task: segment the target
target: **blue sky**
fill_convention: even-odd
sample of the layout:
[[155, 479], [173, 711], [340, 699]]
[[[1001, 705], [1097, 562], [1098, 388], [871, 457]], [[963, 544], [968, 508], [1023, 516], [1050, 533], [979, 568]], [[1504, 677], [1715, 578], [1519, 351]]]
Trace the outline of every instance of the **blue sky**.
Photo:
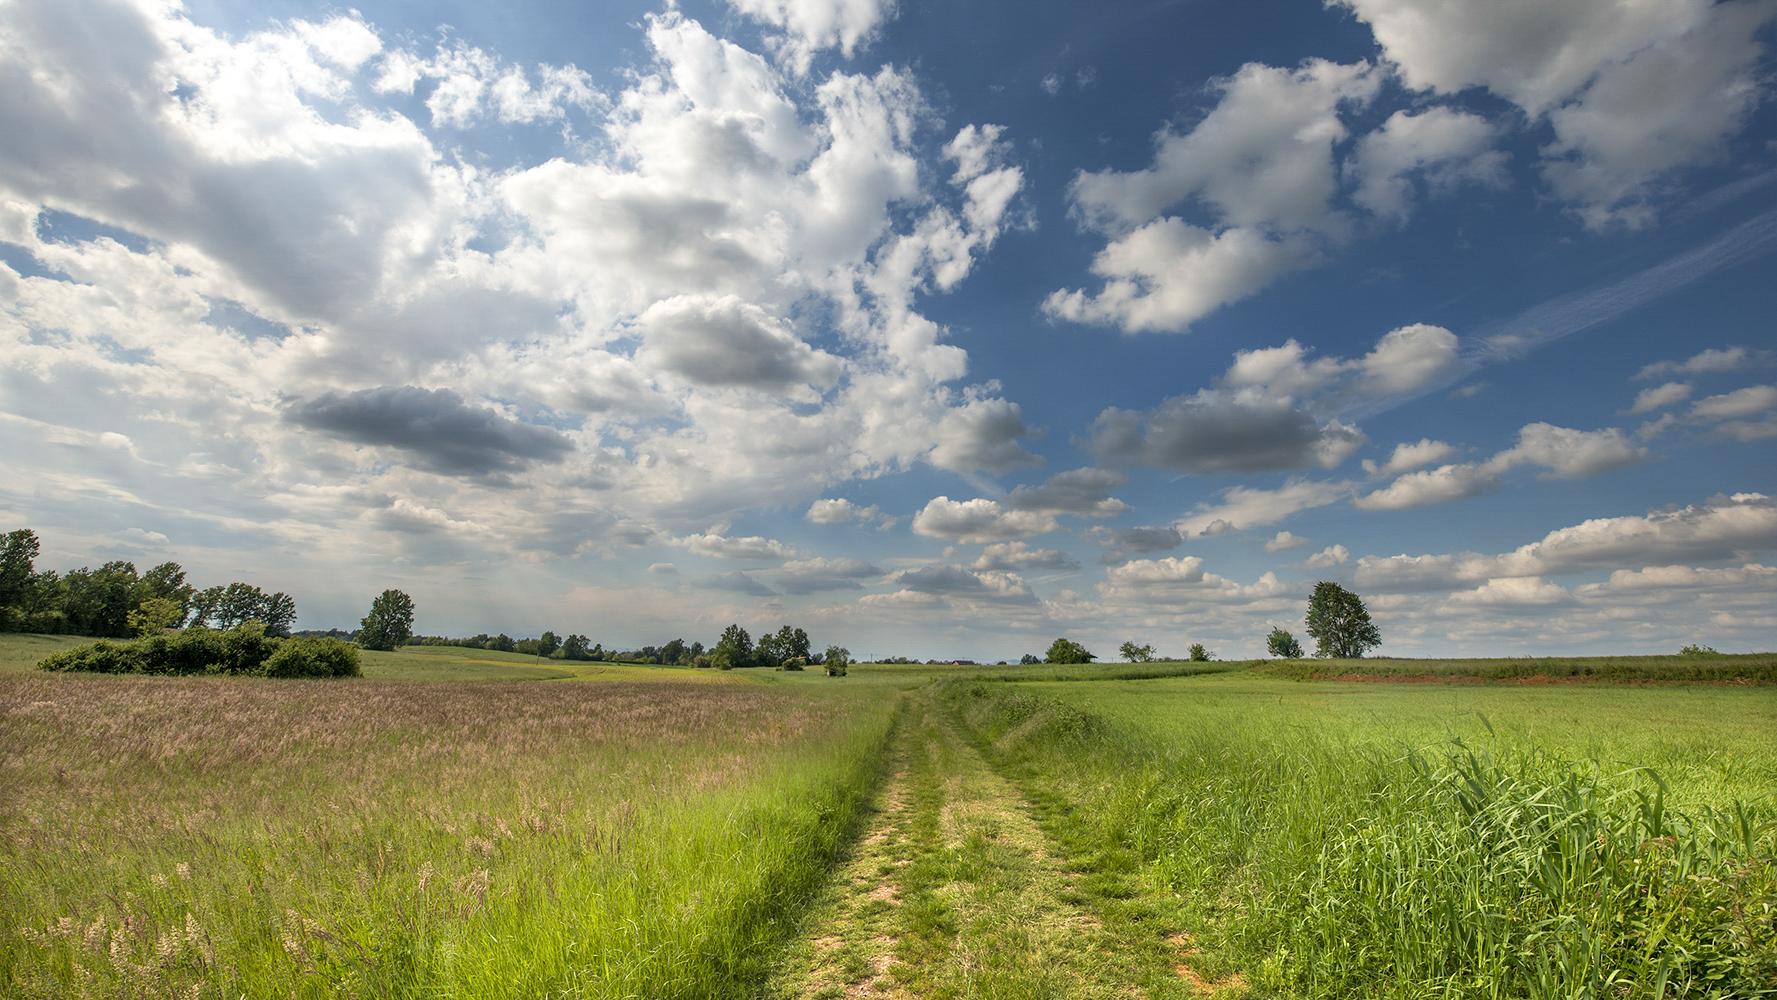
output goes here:
[[1367, 597], [1392, 655], [1667, 651], [1694, 640], [1733, 650], [1776, 646], [1777, 342], [1770, 277], [1777, 254], [1777, 110], [1771, 103], [1777, 2], [1386, 0], [1208, 5], [753, 0], [582, 4], [14, 2], [0, 24], [0, 520], [40, 531], [47, 565], [178, 558], [200, 583], [242, 578], [294, 594], [305, 627], [349, 626], [383, 586], [409, 590], [425, 632], [576, 630], [618, 646], [793, 622], [862, 653], [1011, 659], [1065, 633], [1106, 655], [1123, 639], [1251, 656], [1273, 623], [1297, 629], [1313, 581], [1335, 578]]

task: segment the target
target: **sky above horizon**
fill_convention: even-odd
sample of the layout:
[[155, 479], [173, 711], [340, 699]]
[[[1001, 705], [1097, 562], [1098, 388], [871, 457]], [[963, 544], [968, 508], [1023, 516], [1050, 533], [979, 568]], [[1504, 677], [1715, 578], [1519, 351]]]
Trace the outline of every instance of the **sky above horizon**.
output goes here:
[[1314, 581], [1335, 579], [1366, 597], [1390, 655], [1501, 655], [1777, 649], [1777, 106], [1777, 0], [1339, 0], [1317, 3], [809, 0], [477, 4], [0, 0], [0, 527], [37, 530], [46, 567], [177, 559], [199, 585], [242, 579], [295, 596], [302, 628], [352, 627], [385, 586], [413, 594], [422, 633], [573, 631], [621, 648], [794, 623], [859, 655], [1014, 659], [1064, 634], [1111, 658], [1121, 640], [1259, 656], [1272, 624], [1297, 631]]

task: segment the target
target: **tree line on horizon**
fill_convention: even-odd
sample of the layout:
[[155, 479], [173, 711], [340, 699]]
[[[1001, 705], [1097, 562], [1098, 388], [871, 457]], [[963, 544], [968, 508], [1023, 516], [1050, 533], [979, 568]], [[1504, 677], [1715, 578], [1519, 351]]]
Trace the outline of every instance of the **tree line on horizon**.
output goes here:
[[167, 560], [139, 573], [134, 562], [114, 559], [95, 568], [83, 567], [65, 572], [35, 569], [41, 543], [32, 529], [17, 529], [0, 537], [0, 630], [122, 638], [193, 626], [227, 630], [253, 620], [264, 624], [267, 636], [288, 637], [297, 617], [294, 599], [287, 593], [265, 591], [255, 585], [239, 581], [200, 589], [191, 584], [179, 563]]

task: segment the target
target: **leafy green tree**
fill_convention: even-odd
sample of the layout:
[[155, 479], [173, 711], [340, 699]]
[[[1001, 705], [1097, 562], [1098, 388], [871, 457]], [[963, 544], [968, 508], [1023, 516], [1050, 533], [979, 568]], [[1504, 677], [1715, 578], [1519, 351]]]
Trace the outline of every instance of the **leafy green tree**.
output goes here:
[[63, 579], [66, 590], [64, 609], [68, 628], [79, 634], [122, 637], [130, 635], [127, 614], [136, 607], [135, 595], [139, 580], [135, 565], [126, 561], [112, 561], [96, 569], [83, 568], [69, 572]]
[[1032, 654], [1027, 653], [1020, 656], [1019, 665], [1034, 665], [1042, 662], [1039, 657]]
[[545, 658], [550, 657], [561, 647], [561, 641], [555, 633], [546, 630], [538, 640], [538, 655]]
[[253, 618], [264, 623], [268, 635], [279, 637], [288, 637], [296, 621], [296, 606], [293, 598], [283, 591], [264, 596], [258, 614]]
[[588, 640], [586, 636], [577, 634], [570, 634], [562, 643], [558, 652], [560, 657], [565, 660], [576, 661], [589, 659]]
[[[411, 636], [414, 617], [414, 603], [410, 597], [399, 590], [387, 589], [373, 601], [369, 613], [361, 622], [358, 643], [362, 648], [388, 651], [405, 644]], [[509, 649], [512, 640], [502, 635]]]
[[667, 665], [676, 665], [689, 662], [689, 658], [685, 642], [678, 637], [661, 646], [659, 651], [660, 663]]
[[738, 624], [731, 624], [723, 632], [718, 642], [711, 652], [712, 662], [721, 669], [727, 669], [751, 665], [755, 655], [752, 639], [746, 630]]
[[847, 675], [849, 667], [852, 661], [850, 652], [847, 648], [835, 645], [830, 645], [823, 655], [823, 663], [828, 677], [842, 677]]
[[178, 563], [169, 561], [152, 567], [142, 575], [137, 592], [138, 604], [153, 598], [171, 600], [179, 607], [180, 613], [179, 621], [174, 625], [182, 624], [189, 613], [192, 600], [196, 589], [187, 582], [186, 573]]
[[0, 629], [10, 629], [22, 623], [26, 616], [25, 607], [30, 600], [35, 579], [34, 562], [40, 551], [40, 541], [31, 529], [19, 529], [8, 533], [0, 541]]
[[1054, 664], [1082, 664], [1092, 662], [1096, 657], [1082, 645], [1065, 638], [1057, 638], [1049, 648], [1046, 654], [1046, 662]]
[[1139, 645], [1131, 640], [1123, 643], [1120, 648], [1120, 655], [1131, 662], [1152, 662], [1155, 658], [1155, 648], [1150, 644]]
[[1214, 654], [1208, 650], [1202, 643], [1194, 643], [1189, 646], [1188, 656], [1189, 660], [1195, 662], [1207, 662], [1213, 659]]
[[1301, 658], [1303, 654], [1302, 647], [1292, 633], [1280, 627], [1273, 627], [1267, 639], [1267, 648], [1270, 655], [1282, 658]]
[[179, 625], [184, 620], [184, 611], [174, 599], [162, 597], [150, 597], [140, 603], [136, 609], [128, 613], [126, 621], [131, 633], [138, 636], [156, 635]]
[[1311, 595], [1306, 621], [1306, 632], [1317, 641], [1315, 657], [1346, 658], [1361, 658], [1365, 652], [1381, 644], [1380, 632], [1371, 620], [1363, 601], [1354, 593], [1333, 582], [1323, 581], [1317, 583]]

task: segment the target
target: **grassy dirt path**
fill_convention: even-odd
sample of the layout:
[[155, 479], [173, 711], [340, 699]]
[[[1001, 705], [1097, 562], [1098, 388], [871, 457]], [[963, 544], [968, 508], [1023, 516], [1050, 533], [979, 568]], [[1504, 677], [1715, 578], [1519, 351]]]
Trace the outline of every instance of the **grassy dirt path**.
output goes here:
[[789, 951], [766, 995], [783, 1000], [832, 1000], [836, 998], [1185, 998], [1206, 993], [1180, 973], [1164, 942], [1126, 940], [1128, 933], [1151, 935], [1151, 929], [1123, 923], [1109, 929], [1078, 888], [1079, 880], [1037, 823], [1032, 805], [969, 744], [941, 711], [916, 693], [895, 746], [892, 775], [877, 798], [875, 816], [810, 916], [800, 939]]

